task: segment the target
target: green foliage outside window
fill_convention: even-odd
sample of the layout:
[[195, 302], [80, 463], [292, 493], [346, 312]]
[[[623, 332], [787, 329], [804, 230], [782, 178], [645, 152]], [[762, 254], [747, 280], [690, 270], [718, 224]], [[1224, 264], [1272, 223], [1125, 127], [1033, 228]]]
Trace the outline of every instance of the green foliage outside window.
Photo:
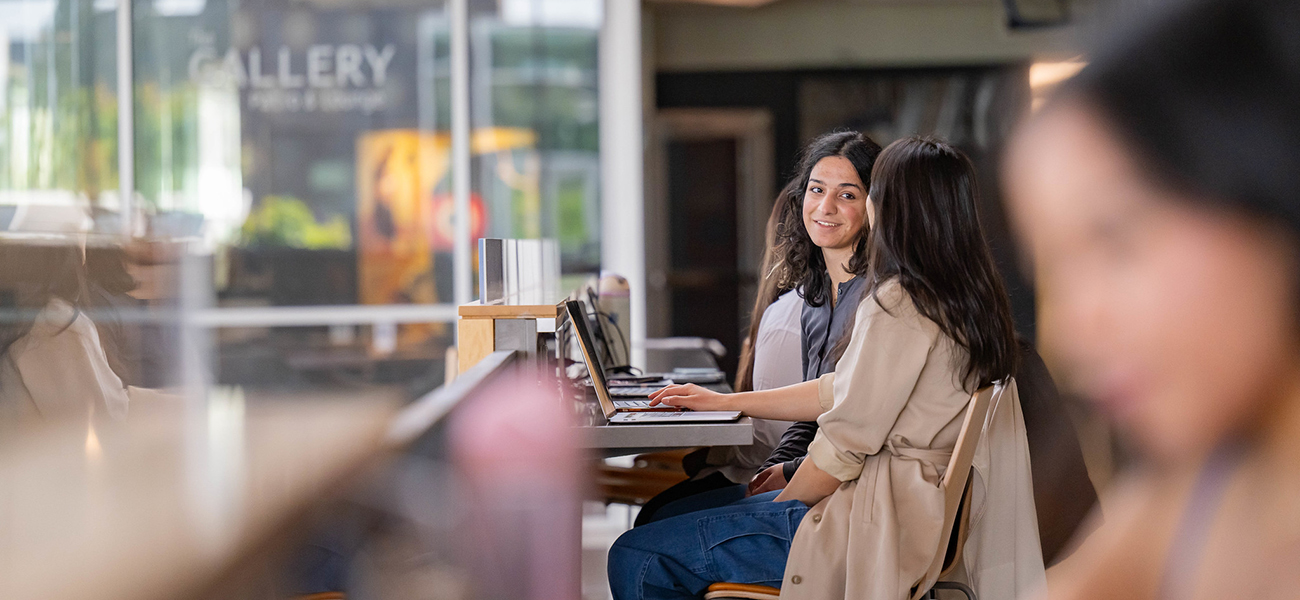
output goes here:
[[352, 236], [348, 220], [339, 214], [322, 223], [318, 222], [308, 206], [301, 199], [285, 196], [266, 196], [241, 227], [241, 246], [275, 246], [305, 249], [346, 249], [352, 246]]

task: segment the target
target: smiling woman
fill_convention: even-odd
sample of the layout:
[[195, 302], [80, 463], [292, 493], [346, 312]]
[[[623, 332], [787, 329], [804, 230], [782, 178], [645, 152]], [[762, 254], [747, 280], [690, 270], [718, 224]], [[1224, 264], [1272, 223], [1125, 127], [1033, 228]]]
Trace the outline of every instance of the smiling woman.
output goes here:
[[[802, 210], [804, 225], [812, 242], [820, 248], [831, 279], [837, 284], [850, 278], [847, 267], [851, 260], [856, 242], [863, 236], [868, 203], [866, 189], [853, 164], [843, 156], [831, 156], [820, 159], [813, 168], [805, 192]], [[833, 300], [836, 286], [831, 286]]]
[[867, 265], [858, 258], [867, 240], [867, 190], [864, 183], [870, 181], [871, 169], [880, 150], [877, 144], [860, 132], [837, 132], [823, 135], [808, 146], [799, 169], [799, 185], [790, 188], [797, 191], [782, 200], [791, 204], [784, 219], [777, 227], [775, 253], [782, 268], [783, 288], [802, 288], [805, 301], [813, 307], [835, 302], [839, 284], [865, 272]]
[[[858, 272], [866, 288], [854, 314], [852, 330], [833, 371], [802, 383], [766, 390], [721, 395], [693, 385], [671, 385], [653, 394], [651, 401], [705, 411], [723, 407], [761, 418], [817, 421], [818, 429], [803, 461], [782, 491], [761, 493], [719, 508], [676, 514], [626, 532], [610, 549], [608, 573], [614, 599], [677, 600], [700, 596], [713, 581], [780, 586], [782, 598], [821, 600], [836, 598], [904, 599], [921, 583], [934, 549], [945, 536], [939, 471], [953, 452], [972, 392], [997, 382], [1010, 393], [1002, 415], [1013, 425], [983, 434], [989, 459], [982, 485], [970, 488], [979, 522], [972, 521], [971, 540], [984, 540], [965, 547], [963, 566], [980, 597], [1014, 598], [1042, 585], [1043, 565], [1032, 509], [1030, 465], [1014, 380], [1016, 350], [1007, 297], [976, 216], [975, 168], [964, 154], [941, 140], [915, 137], [899, 140], [881, 152], [868, 178], [854, 173], [852, 155], [835, 152], [851, 145], [856, 134], [837, 134], [808, 154], [800, 224], [833, 250], [810, 257], [836, 262], [833, 244], [858, 250], [843, 270]], [[877, 204], [869, 235], [865, 224], [869, 204]], [[860, 194], [862, 181], [870, 181], [871, 203]]]

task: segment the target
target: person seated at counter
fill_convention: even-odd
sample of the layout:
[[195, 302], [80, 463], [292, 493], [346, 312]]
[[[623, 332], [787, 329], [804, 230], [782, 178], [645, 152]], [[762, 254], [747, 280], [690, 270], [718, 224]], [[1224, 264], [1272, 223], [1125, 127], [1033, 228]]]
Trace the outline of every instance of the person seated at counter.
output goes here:
[[[886, 147], [873, 168], [866, 210], [870, 229], [866, 259], [847, 265], [868, 284], [845, 349], [833, 372], [814, 380], [774, 390], [723, 395], [694, 385], [668, 387], [653, 395], [653, 402], [704, 410], [739, 410], [754, 417], [817, 421], [820, 427], [803, 462], [784, 491], [757, 495], [732, 505], [668, 518], [628, 531], [609, 550], [609, 579], [615, 600], [699, 597], [712, 582], [776, 585], [787, 598], [905, 598], [926, 570], [940, 541], [944, 502], [939, 480], [952, 452], [972, 393], [980, 387], [1004, 381], [1013, 397], [1017, 350], [1008, 297], [982, 232], [975, 207], [976, 177], [966, 155], [940, 140], [911, 137]], [[975, 554], [969, 577], [982, 597], [1011, 598], [1043, 585], [1043, 567], [1034, 518], [1023, 422], [1012, 431], [989, 432], [989, 443], [1010, 450], [994, 454], [991, 468], [1015, 472], [1018, 489], [989, 491], [986, 507], [993, 509], [972, 526], [994, 552]]]
[[[778, 196], [769, 219], [766, 251], [747, 346], [742, 353], [736, 391], [766, 390], [815, 379], [834, 370], [866, 285], [848, 266], [853, 260], [865, 265], [867, 232], [865, 191], [880, 147], [865, 134], [845, 130], [819, 136], [802, 151], [799, 172]], [[1035, 483], [1034, 489], [1044, 560], [1050, 563], [1069, 555], [1070, 542], [1096, 502], [1096, 492], [1089, 478], [1077, 436], [1051, 376], [1031, 342], [1021, 339], [1018, 344], [1019, 368], [1015, 374], [1027, 429]], [[784, 489], [805, 457], [818, 429], [817, 421], [795, 422], [755, 419], [755, 444], [709, 448], [688, 455], [682, 464], [690, 478], [653, 497], [637, 514], [635, 526], [690, 512], [725, 506], [749, 496]]]
[[[817, 137], [803, 150], [799, 172], [779, 194], [769, 218], [767, 248], [747, 346], [742, 353], [736, 391], [767, 390], [813, 379], [833, 370], [865, 286], [861, 278], [847, 266], [853, 263], [865, 264], [867, 232], [866, 191], [880, 146], [863, 133], [842, 130]], [[816, 422], [794, 423], [778, 420], [755, 419], [755, 443], [749, 446], [709, 448], [703, 465], [692, 469], [690, 457], [682, 464], [693, 477], [654, 497], [641, 508], [635, 523], [639, 526], [667, 516], [729, 504], [746, 496], [746, 488], [757, 471], [793, 457], [788, 440], [794, 430], [816, 432]]]

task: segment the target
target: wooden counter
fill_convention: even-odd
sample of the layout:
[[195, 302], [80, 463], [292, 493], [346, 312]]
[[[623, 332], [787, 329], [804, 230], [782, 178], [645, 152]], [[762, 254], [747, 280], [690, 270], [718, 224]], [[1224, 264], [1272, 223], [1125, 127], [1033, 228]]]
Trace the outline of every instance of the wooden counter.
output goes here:
[[[531, 339], [535, 346], [538, 329], [536, 323], [537, 319], [556, 319], [559, 313], [558, 305], [562, 298], [554, 298], [554, 302], [547, 303], [491, 304], [484, 305], [478, 301], [458, 306], [458, 333], [457, 356], [459, 371], [464, 372], [494, 351], [522, 350], [532, 354], [537, 349], [520, 347], [521, 343], [525, 345]], [[506, 331], [511, 328], [519, 331]]]
[[347, 398], [216, 402], [206, 415], [185, 417], [178, 409], [170, 414], [134, 415], [129, 423], [101, 428], [48, 426], [0, 435], [0, 595], [13, 600], [154, 599], [192, 597], [209, 590], [251, 554], [265, 547], [312, 503], [326, 497], [361, 466], [384, 451], [384, 435], [396, 406], [397, 397], [355, 394]]

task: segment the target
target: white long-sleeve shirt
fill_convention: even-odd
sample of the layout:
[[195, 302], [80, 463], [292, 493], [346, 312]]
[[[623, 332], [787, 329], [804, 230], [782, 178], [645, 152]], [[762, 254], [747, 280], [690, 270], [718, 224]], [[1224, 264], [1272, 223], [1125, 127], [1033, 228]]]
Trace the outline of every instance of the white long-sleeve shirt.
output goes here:
[[[800, 316], [804, 301], [796, 292], [790, 291], [782, 295], [767, 308], [762, 317], [755, 341], [753, 375], [753, 387], [755, 391], [777, 388], [803, 382]], [[732, 446], [715, 448], [709, 455], [710, 464], [719, 465], [717, 470], [731, 481], [737, 483], [748, 483], [766, 460], [792, 422], [754, 418], [754, 443], [747, 446]]]

